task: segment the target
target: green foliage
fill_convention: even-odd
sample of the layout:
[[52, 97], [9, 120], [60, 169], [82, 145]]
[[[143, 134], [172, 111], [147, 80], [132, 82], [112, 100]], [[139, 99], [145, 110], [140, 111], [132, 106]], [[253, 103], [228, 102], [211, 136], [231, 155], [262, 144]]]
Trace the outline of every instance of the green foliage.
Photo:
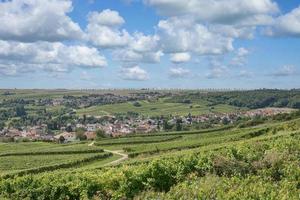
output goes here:
[[166, 136], [148, 137], [128, 137], [130, 138], [124, 137], [105, 140], [101, 140], [96, 142], [95, 144], [96, 146], [100, 146], [105, 145], [103, 146], [116, 145], [121, 145], [136, 144], [140, 144], [157, 143], [171, 141], [172, 141], [183, 138], [179, 135], [180, 136]]
[[19, 117], [26, 116], [27, 114], [25, 110], [24, 105], [17, 105], [15, 108], [16, 116]]
[[[52, 171], [65, 168], [69, 168], [91, 162], [96, 160], [108, 158], [108, 157], [112, 156], [112, 153], [104, 153], [100, 154], [88, 154], [85, 156], [80, 156], [74, 157], [74, 154], [71, 158], [72, 160], [68, 162], [65, 161], [65, 160], [58, 163], [57, 164], [49, 165], [49, 161], [45, 166], [40, 166], [33, 168], [26, 169], [17, 171], [14, 173], [5, 174], [3, 177], [4, 178], [19, 176], [21, 176], [27, 174], [42, 173], [40, 172]], [[53, 156], [52, 159], [55, 159]]]
[[[157, 199], [160, 195], [162, 199], [195, 199], [204, 197], [222, 199], [279, 199], [277, 198], [297, 199], [299, 192], [298, 183], [300, 175], [299, 158], [297, 155], [300, 149], [299, 143], [294, 136], [287, 134], [284, 138], [278, 137], [258, 142], [254, 141], [250, 142], [223, 148], [203, 154], [195, 152], [184, 156], [178, 156], [161, 159], [155, 159], [149, 163], [102, 170], [70, 172], [60, 172], [30, 176], [26, 176], [14, 178], [13, 182], [9, 179], [3, 179], [0, 183], [0, 191], [3, 198], [22, 199], [20, 198], [43, 199], [82, 199], [86, 198], [115, 199], [130, 199], [134, 197], [137, 199]], [[290, 146], [288, 153], [285, 147]]]
[[76, 136], [76, 139], [79, 139], [80, 141], [87, 140], [87, 138], [85, 134], [83, 133], [85, 133], [85, 129], [81, 128], [77, 128], [75, 132]]
[[103, 138], [107, 138], [108, 136], [109, 135], [105, 134], [105, 131], [100, 129], [99, 129], [97, 130], [96, 131], [96, 136], [98, 139]]
[[181, 95], [175, 96], [170, 99], [169, 102], [181, 102], [186, 99], [190, 99], [193, 101], [199, 101], [203, 100], [208, 101], [210, 106], [213, 106], [221, 104], [226, 104], [238, 107], [246, 107], [252, 109], [268, 107], [287, 107], [299, 109], [300, 107], [300, 90], [273, 90], [263, 89], [261, 90], [239, 91], [213, 92], [204, 93], [200, 92], [195, 92], [185, 93]]
[[[300, 123], [298, 118], [294, 120], [261, 124], [257, 127], [245, 128], [222, 127], [208, 130], [189, 132], [175, 132], [160, 134], [133, 135], [129, 137], [105, 139], [95, 142], [96, 146], [89, 146], [85, 143], [58, 145], [44, 143], [0, 144], [0, 152], [7, 152], [16, 153], [15, 156], [0, 156], [0, 159], [15, 159], [18, 164], [13, 166], [17, 166], [23, 163], [36, 163], [37, 166], [16, 172], [0, 179], [0, 199], [135, 199], [283, 199], [299, 199], [300, 161], [299, 153], [300, 149]], [[118, 150], [122, 148], [130, 152], [129, 156], [138, 155], [117, 167], [106, 167], [101, 169], [83, 168], [87, 164], [95, 162], [100, 158], [101, 153], [92, 154], [88, 151], [106, 144], [105, 149]], [[54, 153], [60, 151], [65, 154], [60, 156], [73, 156], [74, 160], [66, 162], [59, 160], [55, 163], [38, 166], [38, 162], [33, 158], [47, 150]], [[27, 162], [21, 159], [21, 152], [27, 153], [36, 152], [37, 155], [23, 156], [23, 159], [30, 159]], [[59, 155], [50, 155], [47, 162], [56, 161], [52, 157]], [[10, 163], [6, 161], [0, 163], [0, 170], [3, 163]], [[75, 154], [68, 155], [73, 149]], [[171, 141], [163, 141], [167, 139], [175, 139]], [[78, 152], [86, 150], [86, 154]]]
[[135, 102], [134, 101], [133, 106], [137, 107], [141, 107], [143, 105], [139, 102]]

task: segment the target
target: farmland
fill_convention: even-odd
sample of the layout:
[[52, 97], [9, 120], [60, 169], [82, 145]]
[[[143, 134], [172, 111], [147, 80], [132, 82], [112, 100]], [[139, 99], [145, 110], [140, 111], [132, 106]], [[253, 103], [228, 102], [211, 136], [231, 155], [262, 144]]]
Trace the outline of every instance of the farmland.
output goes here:
[[268, 0], [50, 0], [0, 0], [0, 200], [300, 200], [300, 1]]
[[[159, 197], [163, 199], [174, 199], [186, 197], [195, 198], [206, 196], [211, 199], [214, 195], [222, 199], [237, 198], [240, 194], [244, 198], [257, 198], [262, 195], [267, 198], [273, 199], [278, 195], [286, 194], [288, 199], [297, 199], [299, 195], [299, 155], [300, 119], [296, 117], [288, 121], [273, 121], [253, 127], [245, 128], [231, 127], [198, 131], [158, 134], [136, 135], [125, 137], [99, 140], [93, 143], [84, 142], [71, 144], [31, 143], [13, 143], [1, 144], [0, 167], [2, 177], [0, 183], [1, 197], [11, 199], [36, 198], [49, 199], [65, 198], [78, 199], [84, 198], [113, 199], [119, 199], [120, 197], [142, 199], [151, 199]], [[120, 151], [130, 157], [120, 162], [118, 167], [110, 167], [110, 163], [121, 158], [122, 156], [101, 151], [102, 149]], [[277, 190], [273, 190], [275, 181]], [[272, 189], [273, 193], [266, 193]], [[200, 190], [197, 185], [203, 186]], [[27, 187], [34, 188], [28, 191]], [[230, 189], [235, 186], [235, 190]], [[9, 153], [13, 155], [4, 155]]]
[[[244, 95], [257, 94], [255, 102], [251, 103], [239, 92], [218, 92], [208, 93], [196, 91], [136, 91], [116, 91], [12, 90], [1, 96], [2, 143], [0, 141], [0, 199], [146, 199], [300, 199], [299, 159], [300, 145], [300, 113], [296, 108], [298, 91], [291, 92], [290, 99], [284, 107], [276, 107], [285, 93], [284, 91], [266, 92], [266, 96], [259, 91], [252, 91]], [[279, 97], [270, 99], [268, 95]], [[105, 130], [117, 135], [108, 134]], [[44, 139], [50, 136], [50, 140]], [[229, 100], [235, 98], [234, 102]]]
[[163, 100], [152, 102], [144, 101], [140, 101], [140, 106], [138, 107], [134, 106], [132, 102], [111, 105], [95, 106], [83, 109], [76, 110], [79, 115], [87, 114], [85, 115], [93, 115], [97, 116], [113, 114], [120, 113], [135, 112], [141, 115], [148, 116], [174, 115], [185, 115], [189, 113], [194, 115], [207, 114], [213, 112], [221, 113], [226, 112], [233, 112], [239, 110], [239, 108], [233, 106], [225, 105], [220, 104], [212, 108], [208, 106], [208, 102], [204, 101], [199, 101], [192, 104], [176, 103], [170, 103], [166, 102], [162, 99]]

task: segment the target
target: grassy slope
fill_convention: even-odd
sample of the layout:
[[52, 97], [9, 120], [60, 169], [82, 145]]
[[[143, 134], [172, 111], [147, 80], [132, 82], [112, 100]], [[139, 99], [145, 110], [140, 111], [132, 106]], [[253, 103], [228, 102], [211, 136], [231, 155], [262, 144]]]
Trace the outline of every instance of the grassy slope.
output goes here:
[[[140, 159], [149, 158], [175, 152], [189, 152], [197, 149], [208, 150], [220, 147], [224, 147], [228, 144], [233, 144], [236, 142], [253, 139], [261, 137], [272, 136], [271, 131], [269, 130], [258, 135], [253, 134], [258, 131], [281, 125], [286, 123], [272, 123], [270, 124], [265, 124], [254, 128], [219, 130], [212, 131], [208, 128], [207, 132], [201, 131], [198, 135], [195, 131], [190, 133], [194, 134], [188, 134], [189, 132], [181, 132], [180, 137], [176, 136], [154, 136], [149, 135], [145, 137], [140, 137], [113, 139], [107, 139], [96, 142], [97, 146], [88, 146], [88, 143], [69, 144], [63, 145], [37, 142], [33, 143], [0, 143], [0, 154], [9, 153], [51, 152], [61, 152], [62, 155], [48, 155], [44, 157], [35, 155], [21, 156], [12, 156], [0, 158], [0, 168], [9, 172], [10, 166], [13, 170], [14, 165], [18, 169], [24, 169], [30, 167], [36, 167], [43, 166], [47, 164], [59, 163], [66, 159], [85, 157], [85, 153], [75, 153], [71, 155], [64, 155], [64, 152], [71, 151], [87, 151], [100, 149], [119, 150], [125, 149], [128, 154], [136, 154], [137, 158], [131, 159], [127, 162], [135, 162]], [[118, 156], [114, 156], [100, 161], [94, 161], [87, 165], [90, 168], [98, 168], [109, 162], [119, 158]], [[295, 129], [299, 128], [300, 124], [300, 120], [293, 120], [287, 123], [293, 124]], [[169, 141], [163, 141], [170, 138], [177, 137], [175, 140]], [[133, 142], [129, 144], [125, 144], [128, 142]], [[146, 143], [140, 143], [144, 141]], [[94, 153], [88, 153], [92, 155]]]
[[[28, 191], [26, 186], [34, 187], [30, 184], [38, 184], [42, 188], [52, 191], [54, 186], [58, 189], [63, 187], [64, 191], [56, 190], [60, 198], [68, 198], [64, 195], [86, 194], [95, 194], [99, 191], [111, 198], [117, 199], [139, 195], [139, 199], [155, 199], [159, 194], [154, 191], [168, 191], [172, 186], [171, 193], [162, 193], [163, 197], [167, 199], [171, 198], [178, 199], [178, 194], [182, 199], [186, 195], [194, 195], [193, 199], [201, 196], [202, 192], [196, 185], [208, 184], [211, 177], [221, 184], [216, 186], [217, 191], [203, 191], [206, 195], [214, 194], [223, 199], [235, 199], [240, 195], [247, 199], [275, 199], [267, 198], [286, 194], [286, 198], [293, 199], [297, 194], [297, 174], [299, 159], [296, 153], [300, 151], [299, 142], [300, 119], [285, 122], [268, 124], [253, 128], [219, 131], [194, 135], [182, 135], [182, 139], [177, 142], [171, 143], [166, 142], [163, 148], [179, 147], [183, 145], [193, 145], [201, 142], [203, 146], [191, 149], [178, 151], [160, 151], [153, 155], [145, 154], [125, 162], [124, 166], [95, 170], [114, 158], [112, 157], [107, 160], [91, 162], [78, 168], [65, 169], [52, 173], [46, 173], [18, 178], [15, 183], [8, 180], [0, 182], [0, 188], [6, 188], [2, 195], [12, 193], [17, 200], [20, 194], [28, 196], [32, 194], [39, 195], [39, 190]], [[131, 147], [139, 151], [152, 150], [145, 145], [138, 144]], [[268, 130], [258, 135], [254, 133], [258, 130]], [[17, 190], [12, 190], [6, 187], [9, 182], [11, 186]], [[139, 193], [144, 191], [148, 188], [154, 192]], [[266, 183], [256, 187], [255, 182]], [[183, 184], [193, 183], [190, 188]], [[228, 186], [232, 193], [226, 193]], [[233, 193], [238, 189], [241, 193]], [[71, 180], [70, 184], [64, 184]], [[230, 186], [235, 187], [233, 191]], [[161, 145], [161, 142], [154, 145]], [[36, 180], [31, 183], [31, 179]], [[48, 188], [48, 184], [53, 185]]]
[[90, 115], [94, 115], [98, 116], [110, 114], [121, 113], [126, 113], [129, 111], [136, 112], [142, 115], [147, 116], [171, 115], [186, 115], [190, 113], [194, 115], [206, 114], [212, 112], [231, 112], [239, 109], [233, 106], [225, 105], [220, 105], [214, 106], [214, 109], [210, 109], [206, 101], [196, 102], [192, 104], [174, 103], [167, 103], [162, 100], [156, 102], [140, 101], [142, 107], [135, 107], [131, 102], [127, 103], [123, 103], [110, 105], [96, 106], [91, 107], [77, 110], [77, 114], [81, 115], [85, 114]]
[[73, 161], [79, 159], [85, 158], [96, 155], [96, 153], [90, 153], [88, 154], [76, 154], [64, 155], [66, 154], [58, 155], [49, 155], [19, 156], [12, 156], [0, 157], [0, 174], [11, 172], [16, 172], [20, 170], [30, 169], [33, 168], [46, 166]]

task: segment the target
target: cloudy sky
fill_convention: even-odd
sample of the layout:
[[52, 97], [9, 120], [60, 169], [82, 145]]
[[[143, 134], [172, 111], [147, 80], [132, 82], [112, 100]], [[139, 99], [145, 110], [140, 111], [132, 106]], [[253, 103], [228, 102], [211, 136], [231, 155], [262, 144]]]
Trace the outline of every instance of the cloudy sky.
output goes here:
[[300, 0], [158, 0], [19, 0], [0, 0], [0, 88], [145, 88], [300, 88]]

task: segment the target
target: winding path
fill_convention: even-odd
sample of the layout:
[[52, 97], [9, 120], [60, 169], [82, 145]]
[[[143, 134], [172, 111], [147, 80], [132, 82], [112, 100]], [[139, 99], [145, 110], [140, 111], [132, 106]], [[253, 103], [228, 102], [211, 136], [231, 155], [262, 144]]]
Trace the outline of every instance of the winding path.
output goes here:
[[122, 156], [122, 157], [118, 159], [104, 165], [105, 166], [112, 165], [116, 165], [128, 159], [128, 155], [120, 152], [121, 151], [113, 151], [104, 149], [105, 152], [107, 152], [118, 155]]
[[[123, 151], [119, 150], [113, 151], [104, 149], [105, 152], [107, 152], [121, 156], [122, 156], [122, 157], [118, 159], [111, 162], [105, 164], [104, 166], [116, 165], [128, 159], [128, 155], [121, 152]], [[94, 142], [95, 144], [94, 140], [92, 143], [88, 144], [88, 146], [94, 146]]]

